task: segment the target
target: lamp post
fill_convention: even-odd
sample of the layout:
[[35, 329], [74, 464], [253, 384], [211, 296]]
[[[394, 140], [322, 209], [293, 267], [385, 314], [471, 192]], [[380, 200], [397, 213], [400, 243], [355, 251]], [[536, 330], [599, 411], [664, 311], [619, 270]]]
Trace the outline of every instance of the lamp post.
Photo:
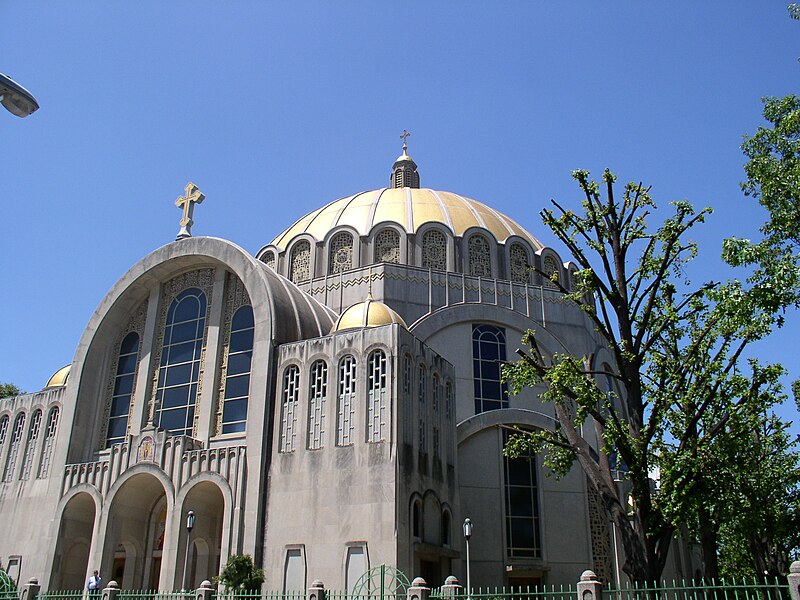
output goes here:
[[0, 102], [8, 111], [16, 116], [23, 118], [28, 116], [37, 110], [39, 107], [38, 103], [30, 92], [6, 75], [0, 73]]
[[467, 597], [471, 598], [471, 588], [470, 565], [470, 554], [469, 545], [473, 530], [473, 525], [470, 519], [466, 518], [463, 524], [463, 532], [466, 544], [466, 575]]
[[182, 589], [187, 591], [187, 582], [189, 561], [190, 543], [191, 532], [195, 524], [195, 514], [191, 509], [187, 514], [186, 526], [187, 532], [187, 536], [183, 576]]

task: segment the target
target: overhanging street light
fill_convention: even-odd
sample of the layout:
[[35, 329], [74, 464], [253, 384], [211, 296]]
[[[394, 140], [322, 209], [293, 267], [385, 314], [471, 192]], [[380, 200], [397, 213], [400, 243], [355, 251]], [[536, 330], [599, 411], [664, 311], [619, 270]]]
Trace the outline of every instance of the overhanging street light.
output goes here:
[[470, 555], [469, 544], [473, 531], [473, 524], [469, 518], [466, 518], [463, 524], [463, 532], [466, 544], [466, 575], [467, 597], [471, 598], [471, 589], [470, 566]]
[[187, 532], [187, 536], [183, 576], [182, 589], [187, 591], [187, 581], [189, 560], [190, 544], [190, 539], [192, 530], [195, 524], [195, 514], [191, 509], [187, 514], [186, 526]]
[[23, 118], [28, 116], [39, 109], [39, 104], [30, 92], [6, 75], [0, 73], [0, 103], [10, 112], [16, 116]]

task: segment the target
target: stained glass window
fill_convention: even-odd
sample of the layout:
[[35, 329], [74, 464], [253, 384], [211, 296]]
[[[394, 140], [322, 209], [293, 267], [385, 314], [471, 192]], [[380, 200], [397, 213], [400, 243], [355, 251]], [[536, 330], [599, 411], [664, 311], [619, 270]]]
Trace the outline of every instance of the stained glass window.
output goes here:
[[310, 243], [306, 240], [301, 240], [294, 245], [291, 252], [289, 274], [289, 278], [292, 282], [297, 283], [303, 282], [310, 279]]
[[269, 267], [274, 270], [275, 266], [275, 255], [273, 251], [268, 251], [263, 254], [260, 259], [263, 263]]
[[422, 240], [422, 266], [427, 269], [445, 271], [447, 268], [447, 240], [445, 234], [436, 229], [430, 229], [424, 233]]
[[560, 280], [557, 262], [554, 257], [547, 255], [543, 261], [543, 270], [547, 277], [544, 282], [548, 287], [557, 287], [552, 278], [555, 273], [555, 280], [558, 281]]
[[524, 246], [519, 243], [514, 243], [510, 246], [509, 257], [511, 281], [518, 283], [527, 283], [529, 279], [529, 267], [528, 254]]
[[127, 434], [129, 413], [134, 388], [138, 362], [139, 344], [139, 335], [135, 332], [130, 332], [123, 339], [120, 345], [116, 371], [110, 406], [109, 416], [106, 440], [106, 447], [123, 442]]
[[375, 238], [375, 262], [399, 263], [400, 259], [400, 235], [395, 229], [387, 228], [380, 231]]
[[482, 277], [492, 277], [491, 256], [489, 242], [485, 236], [477, 234], [470, 237], [468, 243], [469, 273], [471, 276]]
[[340, 232], [331, 238], [329, 249], [329, 274], [343, 272], [353, 267], [353, 237], [350, 233], [344, 232]]
[[222, 414], [222, 434], [246, 431], [247, 414], [254, 333], [254, 319], [252, 307], [248, 305], [243, 305], [235, 312], [231, 322], [231, 329], [226, 370], [225, 385]]
[[506, 342], [504, 330], [488, 324], [473, 325], [472, 343], [473, 347], [473, 373], [475, 404], [475, 414], [491, 410], [508, 407], [508, 396], [507, 387], [501, 377], [501, 365], [506, 359]]

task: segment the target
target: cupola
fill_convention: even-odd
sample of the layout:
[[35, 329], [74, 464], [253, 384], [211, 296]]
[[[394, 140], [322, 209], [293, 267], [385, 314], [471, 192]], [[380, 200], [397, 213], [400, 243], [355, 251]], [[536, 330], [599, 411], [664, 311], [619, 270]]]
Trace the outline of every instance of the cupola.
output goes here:
[[382, 302], [374, 300], [370, 294], [365, 301], [353, 305], [346, 309], [337, 320], [332, 329], [331, 334], [353, 329], [378, 327], [396, 323], [407, 329], [407, 325], [398, 313]]
[[412, 134], [404, 130], [403, 139], [403, 153], [396, 160], [393, 166], [390, 182], [391, 188], [420, 188], [420, 177], [417, 171], [417, 165], [407, 153], [407, 147], [406, 138]]

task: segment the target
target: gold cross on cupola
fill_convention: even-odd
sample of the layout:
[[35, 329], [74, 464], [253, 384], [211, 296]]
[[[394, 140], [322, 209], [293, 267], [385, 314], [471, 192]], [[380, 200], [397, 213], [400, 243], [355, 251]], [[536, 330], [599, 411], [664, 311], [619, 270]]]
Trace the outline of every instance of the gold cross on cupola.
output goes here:
[[186, 185], [185, 190], [186, 195], [179, 197], [176, 201], [176, 206], [180, 207], [183, 211], [183, 215], [180, 221], [181, 228], [175, 240], [187, 238], [192, 236], [191, 232], [191, 228], [193, 224], [193, 215], [194, 205], [202, 203], [205, 197], [200, 191], [194, 183], [191, 182]]

